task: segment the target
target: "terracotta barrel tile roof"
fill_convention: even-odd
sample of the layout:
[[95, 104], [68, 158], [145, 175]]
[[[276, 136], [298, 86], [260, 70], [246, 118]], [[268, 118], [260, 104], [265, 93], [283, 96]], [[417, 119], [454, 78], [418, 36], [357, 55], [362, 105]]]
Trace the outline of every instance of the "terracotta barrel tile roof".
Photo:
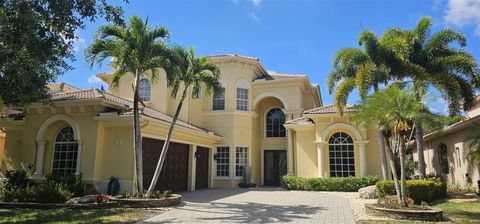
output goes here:
[[[133, 112], [131, 110], [133, 107], [133, 102], [131, 101], [97, 89], [92, 89], [88, 90], [84, 90], [73, 92], [66, 92], [54, 94], [51, 95], [51, 101], [61, 101], [80, 100], [103, 99], [119, 104], [123, 105], [126, 112], [119, 113], [122, 115], [133, 115]], [[152, 108], [148, 107], [141, 108], [141, 114], [148, 117], [167, 122], [172, 123], [173, 117]], [[209, 131], [192, 125], [180, 120], [176, 120], [176, 125], [188, 128], [194, 130], [207, 133], [212, 133]]]
[[307, 76], [303, 74], [266, 74], [257, 78], [256, 80], [262, 80], [260, 79], [271, 80], [286, 80], [293, 79], [306, 78]]
[[[331, 114], [336, 113], [338, 112], [335, 106], [331, 105], [327, 105], [329, 106], [325, 106], [312, 109], [304, 111], [303, 114]], [[346, 113], [350, 113], [355, 111], [353, 105], [347, 104], [345, 107], [343, 112]]]

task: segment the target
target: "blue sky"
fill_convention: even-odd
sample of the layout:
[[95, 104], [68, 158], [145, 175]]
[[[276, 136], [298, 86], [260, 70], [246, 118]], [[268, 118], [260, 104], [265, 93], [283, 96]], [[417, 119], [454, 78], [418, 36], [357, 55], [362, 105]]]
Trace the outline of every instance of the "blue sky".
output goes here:
[[[413, 28], [420, 17], [431, 16], [434, 21], [434, 31], [447, 27], [462, 31], [467, 37], [467, 48], [476, 58], [480, 58], [480, 0], [350, 0], [212, 0], [208, 1], [192, 0], [164, 0], [160, 1], [148, 0], [130, 0], [130, 4], [125, 4], [121, 1], [109, 1], [114, 4], [122, 5], [126, 12], [126, 18], [132, 15], [148, 18], [151, 26], [161, 25], [167, 28], [171, 34], [170, 43], [186, 46], [195, 46], [198, 55], [233, 53], [257, 57], [268, 70], [280, 73], [299, 73], [309, 75], [312, 82], [320, 84], [324, 104], [332, 104], [332, 97], [326, 90], [325, 80], [332, 67], [332, 58], [336, 51], [344, 47], [358, 47], [358, 36], [362, 29], [370, 29], [379, 34], [389, 27], [398, 26], [404, 28]], [[99, 88], [102, 84], [93, 76], [98, 72], [111, 70], [106, 65], [90, 68], [83, 59], [83, 52], [86, 46], [91, 43], [96, 29], [105, 21], [99, 20], [94, 23], [88, 23], [85, 29], [77, 32], [79, 38], [75, 44], [75, 55], [77, 60], [71, 63], [75, 68], [58, 79], [82, 88]], [[430, 102], [432, 109], [440, 112], [445, 111], [444, 102]], [[354, 93], [349, 100], [350, 104], [358, 102], [358, 97]]]

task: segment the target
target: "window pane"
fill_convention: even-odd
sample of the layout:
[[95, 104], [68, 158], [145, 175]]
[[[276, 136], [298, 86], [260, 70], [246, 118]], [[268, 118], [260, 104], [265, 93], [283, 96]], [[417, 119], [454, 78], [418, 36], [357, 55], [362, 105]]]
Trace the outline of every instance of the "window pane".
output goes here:
[[150, 101], [151, 87], [149, 80], [145, 79], [141, 79], [139, 82], [138, 90], [139, 98], [143, 101]]
[[229, 147], [218, 147], [217, 150], [217, 171], [217, 176], [224, 177], [228, 177], [229, 175], [229, 161], [230, 163], [229, 156], [230, 156]]
[[350, 176], [355, 174], [354, 167], [354, 148], [353, 141], [349, 135], [345, 133], [341, 132], [336, 132], [338, 133], [333, 134], [329, 140], [329, 151], [330, 173], [331, 177], [343, 177]]
[[282, 110], [278, 108], [274, 108], [267, 113], [266, 122], [266, 131], [267, 137], [285, 137], [286, 135], [285, 127], [283, 126], [285, 122], [285, 116]]
[[77, 159], [77, 155], [78, 145], [74, 139], [74, 135], [72, 127], [65, 127], [58, 133], [55, 139], [54, 146], [54, 156], [53, 161], [52, 174], [60, 175], [73, 174], [75, 171]]
[[221, 90], [217, 92], [214, 92], [213, 99], [213, 105], [212, 109], [215, 110], [224, 110], [225, 104], [225, 88], [221, 88]]
[[237, 88], [237, 110], [241, 110], [246, 111], [248, 110], [248, 89]]
[[244, 165], [248, 165], [248, 148], [246, 147], [236, 147], [236, 154], [235, 152], [236, 160], [236, 167], [235, 174], [237, 177], [242, 176], [243, 176], [243, 167]]

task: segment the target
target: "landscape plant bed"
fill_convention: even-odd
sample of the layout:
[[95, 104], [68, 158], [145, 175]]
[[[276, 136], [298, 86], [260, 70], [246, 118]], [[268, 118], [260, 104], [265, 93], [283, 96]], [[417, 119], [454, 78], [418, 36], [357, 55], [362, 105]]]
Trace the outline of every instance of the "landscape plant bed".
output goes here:
[[60, 203], [40, 203], [18, 202], [0, 202], [0, 208], [9, 209], [21, 208], [36, 209], [58, 209], [62, 208], [75, 209], [96, 209], [103, 208], [101, 209], [110, 208], [152, 208], [165, 207], [179, 205], [181, 202], [181, 195], [173, 194], [169, 197], [165, 198], [114, 198], [112, 201], [96, 203], [78, 203], [74, 204]]
[[400, 220], [405, 220], [428, 221], [443, 221], [443, 211], [442, 209], [426, 206], [428, 207], [422, 207], [416, 206], [409, 208], [410, 207], [400, 208], [389, 208], [376, 204], [365, 204], [365, 207], [367, 214], [378, 216], [384, 216]]
[[95, 203], [72, 204], [60, 203], [41, 203], [19, 202], [0, 202], [0, 208], [9, 209], [23, 208], [28, 209], [58, 209], [62, 208], [77, 209], [87, 209], [110, 208], [116, 208], [121, 207], [121, 204], [115, 201], [109, 201], [111, 202]]
[[119, 203], [121, 207], [136, 208], [148, 208], [165, 207], [179, 205], [181, 202], [181, 195], [177, 194], [172, 194], [168, 197], [156, 198], [117, 198], [113, 200]]

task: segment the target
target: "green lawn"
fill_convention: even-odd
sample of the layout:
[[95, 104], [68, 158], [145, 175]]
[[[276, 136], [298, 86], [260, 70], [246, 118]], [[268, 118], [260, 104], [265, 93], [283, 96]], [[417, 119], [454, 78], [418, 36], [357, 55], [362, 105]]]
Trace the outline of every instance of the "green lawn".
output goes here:
[[[455, 202], [451, 201], [444, 201], [433, 206], [443, 209], [444, 213], [444, 217], [448, 218], [452, 221], [449, 223], [474, 224], [480, 223], [480, 202], [476, 201]], [[378, 221], [374, 222], [367, 222], [372, 223], [378, 224], [382, 223], [391, 224], [398, 224], [396, 223], [405, 224], [421, 224], [419, 223], [426, 224], [433, 224], [433, 222], [424, 222], [402, 221]], [[443, 223], [448, 223], [450, 222], [440, 222]]]
[[0, 209], [0, 223], [133, 223], [142, 220], [151, 215], [159, 213], [159, 211], [140, 209], [91, 209], [87, 210], [77, 209], [74, 210], [70, 209], [51, 209], [47, 210], [33, 209]]

